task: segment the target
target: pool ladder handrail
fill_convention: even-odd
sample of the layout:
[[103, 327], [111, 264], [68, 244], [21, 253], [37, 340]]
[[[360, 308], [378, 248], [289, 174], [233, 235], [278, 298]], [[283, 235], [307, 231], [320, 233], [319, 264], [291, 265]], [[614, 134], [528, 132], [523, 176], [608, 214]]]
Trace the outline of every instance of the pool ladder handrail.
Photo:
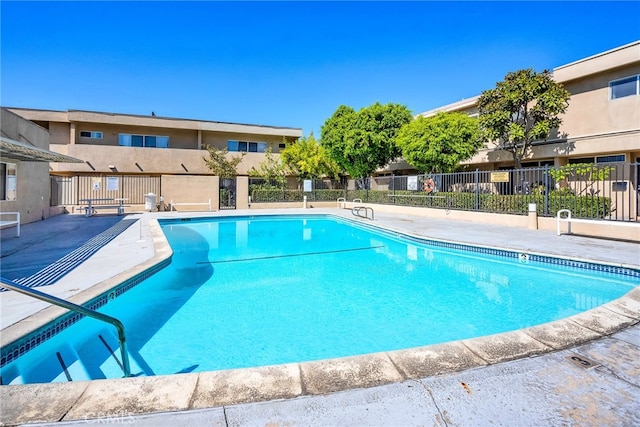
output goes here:
[[[371, 220], [374, 220], [374, 211], [371, 207], [363, 206], [356, 206], [352, 208], [352, 215], [357, 216], [362, 218], [369, 219], [368, 213], [370, 210], [371, 214]], [[364, 216], [362, 213], [364, 210]]]
[[0, 283], [2, 287], [16, 291], [23, 294], [79, 313], [92, 318], [112, 324], [117, 329], [122, 361], [122, 368], [124, 373], [124, 377], [131, 377], [129, 358], [127, 350], [125, 330], [121, 321], [113, 317], [107, 315], [62, 299], [16, 283], [8, 279], [0, 277]]

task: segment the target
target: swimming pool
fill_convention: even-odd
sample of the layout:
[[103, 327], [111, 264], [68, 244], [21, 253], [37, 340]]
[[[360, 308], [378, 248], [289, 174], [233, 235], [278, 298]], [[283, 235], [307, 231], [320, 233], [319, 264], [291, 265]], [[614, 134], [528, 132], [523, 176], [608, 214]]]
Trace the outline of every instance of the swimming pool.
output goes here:
[[[171, 264], [103, 307], [102, 311], [121, 319], [126, 325], [135, 374], [155, 375], [223, 369], [321, 359], [413, 347], [518, 329], [572, 315], [602, 304], [627, 292], [639, 283], [632, 270], [610, 268], [526, 254], [411, 239], [347, 221], [322, 216], [288, 217], [243, 217], [208, 220], [163, 220], [163, 229], [175, 252]], [[87, 372], [90, 378], [117, 378], [121, 373], [112, 355], [118, 348], [111, 330], [87, 318], [38, 347], [44, 358], [38, 359], [32, 351], [3, 368], [3, 379], [27, 382], [59, 381]], [[60, 359], [65, 360], [66, 372], [60, 372]], [[89, 357], [97, 360], [87, 367]]]

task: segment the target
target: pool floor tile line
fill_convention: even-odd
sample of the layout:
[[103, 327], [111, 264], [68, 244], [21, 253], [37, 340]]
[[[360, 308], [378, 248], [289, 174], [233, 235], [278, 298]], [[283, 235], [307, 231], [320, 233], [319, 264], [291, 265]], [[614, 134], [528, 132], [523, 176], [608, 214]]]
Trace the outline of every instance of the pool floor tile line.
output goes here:
[[[36, 287], [52, 285], [89, 258], [134, 223], [138, 221], [137, 219], [123, 219], [123, 220], [89, 240], [83, 245], [46, 267], [34, 274], [30, 276], [14, 280], [17, 283], [27, 287]], [[0, 291], [6, 291], [6, 289], [0, 287]]]

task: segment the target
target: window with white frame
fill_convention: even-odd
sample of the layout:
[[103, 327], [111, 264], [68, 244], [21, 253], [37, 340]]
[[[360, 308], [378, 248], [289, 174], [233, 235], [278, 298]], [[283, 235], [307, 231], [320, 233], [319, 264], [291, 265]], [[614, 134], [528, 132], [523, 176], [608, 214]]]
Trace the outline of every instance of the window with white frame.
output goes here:
[[640, 74], [633, 76], [609, 82], [610, 90], [610, 99], [617, 99], [630, 96], [639, 95], [640, 93]]
[[103, 139], [103, 132], [99, 131], [80, 131], [80, 137], [86, 138], [99, 139]]
[[266, 142], [251, 142], [247, 141], [227, 140], [227, 148], [229, 152], [257, 152], [261, 153], [266, 152], [268, 145]]
[[119, 134], [119, 145], [122, 146], [140, 147], [161, 148], [169, 148], [169, 137], [167, 136], [146, 135], [126, 134]]
[[16, 164], [10, 163], [0, 162], [0, 200], [13, 201], [17, 199], [17, 168]]

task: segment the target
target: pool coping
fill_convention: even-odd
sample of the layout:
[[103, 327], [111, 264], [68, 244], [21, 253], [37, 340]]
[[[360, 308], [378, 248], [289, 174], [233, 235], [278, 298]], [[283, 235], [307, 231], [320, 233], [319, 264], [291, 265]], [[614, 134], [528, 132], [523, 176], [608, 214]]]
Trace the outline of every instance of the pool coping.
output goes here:
[[[640, 322], [640, 285], [620, 298], [590, 310], [559, 320], [511, 332], [407, 349], [325, 360], [250, 368], [159, 376], [41, 384], [9, 385], [0, 387], [3, 410], [0, 421], [4, 425], [32, 422], [49, 422], [92, 419], [128, 415], [200, 409], [253, 402], [287, 399], [308, 395], [319, 395], [346, 390], [370, 387], [466, 370], [567, 349], [607, 336]], [[157, 219], [149, 219], [149, 226], [154, 248], [153, 257], [137, 266], [100, 283], [72, 297], [73, 303], [85, 302], [169, 259], [172, 253]], [[63, 309], [50, 307], [2, 331], [2, 345], [7, 344], [67, 312]], [[377, 228], [427, 241], [434, 240], [472, 246], [482, 246], [426, 237], [376, 224]], [[542, 256], [563, 258], [557, 255], [535, 253]], [[608, 264], [601, 261], [581, 260], [596, 264]], [[486, 246], [493, 249], [512, 251], [516, 250]], [[341, 215], [326, 214], [344, 219]], [[639, 268], [620, 264], [626, 268]]]

